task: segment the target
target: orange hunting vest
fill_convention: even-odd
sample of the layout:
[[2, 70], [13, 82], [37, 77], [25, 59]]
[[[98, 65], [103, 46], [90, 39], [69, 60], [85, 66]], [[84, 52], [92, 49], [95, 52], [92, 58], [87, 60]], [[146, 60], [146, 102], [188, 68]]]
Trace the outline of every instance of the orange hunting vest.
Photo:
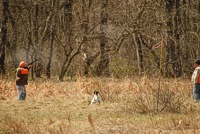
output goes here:
[[200, 76], [198, 76], [198, 83], [200, 83]]
[[21, 70], [21, 74], [28, 74], [28, 69], [22, 68]]

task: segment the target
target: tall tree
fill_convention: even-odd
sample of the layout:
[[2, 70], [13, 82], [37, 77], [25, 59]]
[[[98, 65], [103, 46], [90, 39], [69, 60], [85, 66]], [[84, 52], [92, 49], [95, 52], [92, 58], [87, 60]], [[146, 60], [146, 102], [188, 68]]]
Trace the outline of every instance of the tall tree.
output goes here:
[[134, 43], [136, 48], [137, 58], [138, 65], [139, 75], [142, 75], [140, 74], [144, 72], [143, 58], [142, 43], [141, 39], [140, 34], [133, 34], [134, 42], [136, 43]]
[[50, 39], [50, 44], [49, 57], [48, 61], [47, 66], [46, 74], [49, 79], [51, 76], [51, 66], [53, 53], [53, 49], [54, 35], [54, 30], [53, 26], [51, 26]]
[[[128, 0], [124, 1], [118, 0], [94, 0], [83, 0], [79, 1], [71, 0], [57, 0], [39, 1], [35, 3], [38, 0], [30, 1], [19, 0], [11, 1], [2, 0], [0, 16], [1, 21], [0, 62], [0, 69], [1, 73], [5, 72], [5, 66], [13, 66], [12, 61], [14, 64], [17, 59], [26, 59], [26, 61], [37, 59], [38, 61], [37, 68], [40, 63], [48, 65], [48, 70], [53, 71], [62, 80], [71, 70], [75, 75], [77, 71], [81, 72], [83, 71], [86, 75], [95, 72], [100, 76], [112, 73], [117, 76], [123, 75], [134, 75], [139, 74], [143, 70], [150, 69], [146, 72], [151, 74], [157, 71], [162, 64], [162, 72], [167, 76], [180, 76], [184, 73], [189, 73], [192, 69], [192, 63], [200, 54], [199, 36], [200, 12], [200, 0], [169, 0], [165, 1], [161, 0]], [[162, 37], [165, 39], [165, 46], [162, 52], [163, 56], [159, 58], [160, 50], [154, 47]], [[41, 67], [36, 70], [38, 77], [42, 73], [47, 73]], [[138, 45], [133, 47], [133, 42]], [[53, 52], [53, 57], [48, 56]], [[80, 49], [84, 56], [80, 55]], [[53, 51], [50, 49], [53, 44]], [[57, 6], [52, 7], [52, 3]], [[52, 20], [55, 15], [55, 21]]]
[[13, 64], [15, 68], [18, 67], [18, 58], [16, 54], [17, 43], [18, 37], [17, 39], [18, 35], [18, 29], [16, 23], [16, 21], [14, 17], [15, 16], [17, 12], [15, 11], [18, 9], [14, 8], [13, 11], [14, 9], [13, 14], [15, 15], [12, 15], [12, 14], [9, 8], [8, 8], [7, 12], [8, 14], [8, 18], [11, 23], [12, 29], [10, 34], [12, 35], [12, 36], [8, 44], [9, 44], [8, 47], [11, 57]]
[[41, 44], [39, 44], [39, 28], [38, 21], [39, 17], [38, 19], [39, 13], [39, 8], [38, 3], [35, 3], [35, 7], [34, 20], [34, 24], [33, 22], [34, 26], [34, 45], [35, 51], [34, 49], [35, 53], [35, 60], [38, 60], [35, 66], [35, 74], [37, 77], [41, 77], [42, 65], [41, 49]]
[[[55, 16], [53, 16], [53, 17], [50, 29], [50, 39], [49, 37], [50, 41], [49, 47], [50, 45], [49, 54], [48, 61], [46, 70], [46, 74], [48, 78], [51, 78], [51, 68], [53, 53], [53, 47], [54, 49], [53, 44], [55, 39], [54, 35], [55, 37], [55, 24], [56, 26], [55, 21]], [[55, 1], [56, 0], [52, 1], [52, 6], [51, 6], [53, 10], [55, 5]], [[49, 15], [49, 19], [51, 16], [52, 15]]]
[[180, 0], [175, 0], [175, 8], [174, 23], [174, 30], [175, 46], [175, 51], [173, 55], [172, 54], [173, 60], [174, 61], [175, 61], [173, 65], [173, 70], [176, 77], [180, 77], [182, 74], [182, 68], [181, 59], [182, 53], [180, 47], [181, 44], [180, 43], [181, 26], [180, 8]]
[[[96, 51], [92, 53], [90, 51], [90, 47], [89, 42], [84, 42], [83, 45], [82, 49], [84, 65], [84, 75], [88, 76], [90, 72], [90, 69], [92, 64], [99, 55], [101, 53], [98, 51]], [[89, 19], [91, 12], [91, 10], [92, 0], [89, 0], [87, 4], [86, 0], [82, 0], [82, 21], [83, 19], [82, 26], [83, 34], [83, 38], [87, 38], [87, 36], [89, 33], [89, 25], [90, 21]]]
[[72, 41], [73, 35], [73, 29], [72, 25], [73, 15], [72, 13], [73, 9], [73, 0], [66, 0], [64, 3], [64, 28], [63, 26], [64, 31], [67, 36], [65, 36], [66, 38], [65, 37], [66, 42], [65, 40], [65, 45], [62, 45], [63, 49], [64, 49], [64, 53], [65, 57], [61, 67], [61, 71], [59, 75], [59, 80], [62, 81], [64, 80], [64, 77], [71, 63], [71, 62], [75, 56], [79, 53], [78, 51], [75, 53], [73, 53], [74, 49], [72, 43], [73, 45], [73, 39]]
[[108, 0], [101, 0], [101, 7], [100, 24], [100, 33], [101, 31], [100, 36], [100, 60], [98, 64], [97, 70], [97, 74], [100, 76], [104, 75], [108, 76], [109, 74], [109, 61], [108, 44], [107, 45], [108, 41], [108, 40], [106, 36], [107, 25], [108, 21]]
[[166, 56], [167, 64], [166, 71], [168, 71], [164, 74], [168, 75], [172, 75], [171, 76], [177, 77], [181, 76], [182, 72], [180, 56], [180, 52], [179, 33], [177, 32], [180, 32], [179, 25], [178, 26], [180, 20], [179, 11], [179, 7], [180, 1], [178, 0], [167, 0], [166, 3], [166, 14], [167, 18], [166, 22], [167, 30], [167, 58]]
[[[187, 4], [186, 0], [183, 0], [182, 5], [183, 5], [183, 9], [182, 13], [183, 11], [182, 19], [183, 17], [182, 21], [183, 29], [183, 33], [185, 37], [186, 40], [183, 40], [183, 44], [186, 44], [184, 45], [185, 49], [183, 49], [183, 52], [182, 63], [187, 63], [188, 60], [191, 59], [190, 56], [190, 47], [191, 46], [187, 45], [189, 41], [188, 30], [188, 23], [189, 25], [188, 18], [188, 11]], [[186, 70], [190, 70], [190, 64], [183, 64], [183, 73], [185, 73], [188, 71]]]
[[9, 0], [4, 0], [2, 1], [3, 3], [3, 15], [2, 13], [3, 17], [2, 20], [1, 35], [0, 50], [0, 73], [5, 74], [5, 59], [6, 55], [5, 54], [7, 44], [8, 46], [7, 33], [7, 28], [8, 16]]

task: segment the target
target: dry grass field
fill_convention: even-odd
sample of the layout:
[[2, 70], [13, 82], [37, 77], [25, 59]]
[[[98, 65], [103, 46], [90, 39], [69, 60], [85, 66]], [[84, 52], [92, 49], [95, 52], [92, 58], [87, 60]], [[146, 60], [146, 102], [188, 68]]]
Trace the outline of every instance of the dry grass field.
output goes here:
[[[17, 93], [14, 81], [0, 81], [0, 133], [5, 134], [58, 134], [124, 134], [191, 134], [196, 134], [200, 132], [200, 104], [193, 102], [192, 95], [192, 85], [189, 80], [178, 79], [150, 78], [145, 77], [141, 78], [136, 78], [132, 79], [128, 78], [121, 79], [109, 78], [78, 78], [74, 81], [62, 82], [40, 80], [33, 82], [31, 80], [27, 86], [27, 97], [25, 101], [17, 101]], [[101, 97], [101, 104], [93, 104], [90, 108], [88, 105], [92, 98], [94, 90], [99, 90]]]

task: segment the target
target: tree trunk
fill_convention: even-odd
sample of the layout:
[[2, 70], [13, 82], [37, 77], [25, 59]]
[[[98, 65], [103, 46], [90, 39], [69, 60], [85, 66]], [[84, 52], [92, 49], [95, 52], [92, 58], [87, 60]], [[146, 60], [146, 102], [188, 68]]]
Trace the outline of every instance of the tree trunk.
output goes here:
[[[83, 53], [84, 69], [84, 75], [87, 76], [88, 76], [90, 71], [90, 67], [94, 60], [98, 57], [100, 53], [99, 51], [92, 55], [90, 51], [88, 50], [90, 49], [88, 45], [87, 47], [88, 43], [87, 40], [84, 44], [83, 42], [82, 54]], [[86, 0], [82, 0], [82, 16], [83, 20], [82, 24], [83, 32], [84, 33], [83, 38], [86, 38], [87, 35], [89, 30], [89, 14], [92, 2], [92, 0], [89, 0], [88, 4], [87, 6]]]
[[49, 79], [51, 76], [51, 69], [50, 71], [51, 67], [53, 53], [53, 49], [54, 35], [54, 29], [51, 25], [50, 39], [50, 49], [48, 62], [47, 67], [46, 74]]
[[7, 44], [13, 44], [11, 45], [7, 45], [9, 50], [11, 50], [8, 52], [10, 52], [13, 64], [15, 68], [17, 68], [19, 64], [18, 63], [18, 59], [16, 54], [17, 48], [16, 50], [17, 46], [17, 41], [18, 37], [17, 39], [18, 35], [17, 28], [15, 20], [12, 15], [9, 9], [7, 11], [9, 19], [10, 23], [11, 21], [12, 28], [11, 33], [12, 31], [11, 35], [13, 36], [11, 41], [13, 42]]
[[[87, 13], [86, 15], [86, 9], [90, 9], [90, 5], [88, 6], [86, 5], [86, 1], [84, 0], [82, 0], [82, 16], [83, 20], [82, 24], [84, 36], [83, 34], [84, 38], [88, 32], [89, 17]], [[87, 44], [86, 44], [87, 42], [83, 44], [83, 47], [82, 52], [84, 56], [83, 55], [84, 67], [84, 75], [88, 76], [87, 75], [89, 74], [90, 63], [89, 65], [89, 58], [88, 58], [89, 56]]]
[[165, 71], [166, 69], [165, 75], [168, 76], [178, 77], [181, 76], [182, 72], [181, 69], [181, 62], [179, 58], [180, 54], [179, 39], [179, 35], [178, 30], [179, 30], [178, 26], [179, 16], [180, 18], [178, 10], [179, 6], [179, 0], [173, 1], [175, 0], [167, 0], [166, 3], [166, 11], [167, 19], [166, 23], [167, 27], [167, 36], [168, 34], [167, 41], [167, 53], [166, 60], [168, 64], [166, 66]]
[[160, 64], [159, 60], [160, 60], [158, 56], [154, 50], [153, 51], [152, 47], [147, 44], [144, 39], [143, 36], [140, 35], [141, 39], [141, 42], [151, 53], [155, 62], [157, 69], [160, 69]]
[[[28, 16], [28, 23], [29, 25], [27, 37], [28, 41], [27, 42], [26, 57], [26, 62], [29, 63], [30, 62], [29, 58], [30, 54], [31, 46], [33, 46], [32, 40], [32, 36], [31, 27], [32, 26], [31, 23], [31, 16]], [[31, 58], [33, 58], [32, 56]]]
[[[190, 65], [191, 61], [193, 62], [192, 58], [191, 57], [191, 51], [192, 49], [190, 45], [187, 45], [190, 43], [190, 39], [191, 37], [189, 35], [189, 26], [188, 28], [189, 24], [189, 6], [187, 6], [188, 2], [185, 0], [183, 0], [182, 4], [183, 6], [183, 12], [182, 10], [183, 14], [182, 17], [183, 31], [184, 37], [183, 44], [182, 44], [184, 49], [182, 49], [182, 64], [183, 62], [182, 67], [183, 68], [182, 72], [184, 75], [184, 77], [190, 78], [190, 73], [192, 69], [193, 71], [193, 66]], [[186, 75], [189, 74], [189, 76]]]
[[139, 76], [144, 72], [143, 59], [143, 55], [141, 43], [140, 36], [139, 34], [133, 34], [133, 38], [135, 43], [136, 50], [138, 63]]
[[[52, 22], [50, 28], [50, 43], [49, 56], [47, 65], [46, 74], [49, 79], [51, 78], [51, 66], [53, 54], [53, 45], [54, 41], [55, 27], [56, 23], [55, 20], [55, 16], [53, 16]], [[52, 10], [55, 6], [55, 0], [53, 0], [52, 3]], [[51, 16], [51, 12], [49, 16], [50, 18]]]
[[37, 63], [35, 65], [35, 73], [36, 77], [41, 77], [42, 66], [41, 55], [41, 47], [39, 43], [39, 40], [38, 29], [39, 31], [38, 26], [38, 16], [39, 10], [38, 3], [36, 3], [35, 6], [34, 26], [34, 38], [35, 36], [34, 40], [35, 39], [34, 43], [35, 47], [34, 45], [35, 49], [35, 60], [37, 60]]
[[[198, 1], [197, 12], [198, 10], [198, 16], [197, 14], [198, 18], [197, 16], [197, 22], [199, 25], [200, 15], [200, 1]], [[197, 54], [198, 52], [197, 56], [200, 57], [200, 45], [198, 45], [198, 47], [197, 50], [198, 48], [197, 52], [198, 50]], [[200, 30], [198, 30], [197, 33], [197, 35], [200, 35]], [[200, 44], [200, 40], [198, 38], [198, 44], [199, 44]]]
[[180, 26], [181, 25], [180, 18], [180, 0], [175, 0], [175, 9], [174, 24], [174, 30], [175, 46], [175, 51], [173, 53], [172, 57], [172, 61], [176, 61], [173, 64], [173, 72], [175, 76], [176, 77], [180, 77], [182, 74], [182, 68], [181, 59], [182, 55], [181, 57], [180, 41], [180, 35], [181, 31]]
[[9, 4], [9, 0], [5, 0], [1, 1], [3, 2], [3, 12], [2, 23], [1, 32], [1, 36], [0, 49], [1, 47], [0, 56], [0, 72], [1, 74], [5, 74], [5, 56], [6, 58], [5, 52], [5, 48], [8, 42], [7, 39], [7, 27], [6, 25], [8, 21], [8, 12]]
[[101, 18], [100, 25], [100, 32], [101, 30], [100, 39], [100, 61], [97, 68], [97, 72], [98, 76], [103, 76], [101, 75], [109, 76], [109, 56], [107, 48], [108, 38], [107, 40], [106, 34], [108, 18], [107, 5], [108, 7], [108, 0], [102, 0], [101, 11], [100, 20]]
[[59, 80], [62, 81], [64, 80], [65, 73], [66, 73], [72, 60], [71, 54], [72, 54], [73, 49], [71, 45], [72, 43], [72, 39], [71, 41], [72, 35], [72, 16], [73, 4], [73, 0], [66, 0], [65, 2], [64, 11], [64, 15], [66, 27], [67, 40], [66, 43], [67, 41], [67, 46], [65, 46], [69, 48], [69, 50], [67, 51], [65, 51], [65, 59], [62, 66], [61, 71], [59, 75]]

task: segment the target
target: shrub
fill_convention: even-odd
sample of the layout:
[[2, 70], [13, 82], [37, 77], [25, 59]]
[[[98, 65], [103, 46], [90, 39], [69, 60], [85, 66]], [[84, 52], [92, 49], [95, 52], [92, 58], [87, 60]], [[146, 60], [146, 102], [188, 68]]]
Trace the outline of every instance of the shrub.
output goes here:
[[180, 91], [181, 87], [173, 86], [177, 84], [173, 83], [162, 82], [160, 78], [156, 86], [156, 83], [152, 84], [153, 83], [145, 83], [149, 86], [140, 85], [140, 92], [135, 94], [132, 99], [134, 110], [140, 113], [158, 113], [165, 112], [178, 113], [187, 111], [187, 104], [189, 104], [189, 102], [186, 95], [182, 92]]

